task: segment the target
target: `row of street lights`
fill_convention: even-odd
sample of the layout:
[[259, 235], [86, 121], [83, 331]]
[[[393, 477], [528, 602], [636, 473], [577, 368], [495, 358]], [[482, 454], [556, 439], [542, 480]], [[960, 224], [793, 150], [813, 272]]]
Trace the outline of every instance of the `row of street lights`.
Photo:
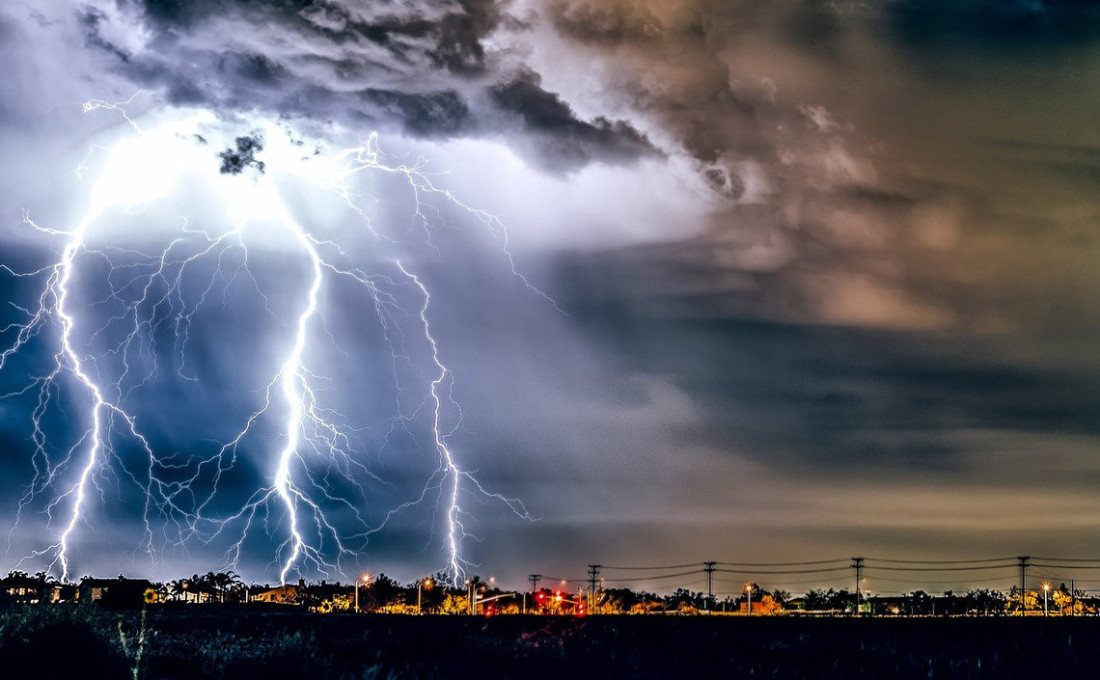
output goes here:
[[[430, 589], [434, 584], [433, 578], [429, 577], [417, 582], [417, 614], [421, 616], [423, 612], [422, 603], [422, 593], [425, 588]], [[477, 584], [471, 580], [466, 580], [471, 615], [476, 614], [478, 601], [477, 596]], [[364, 574], [355, 580], [355, 612], [360, 613], [359, 589], [361, 584], [365, 587], [369, 585], [372, 578], [370, 574]], [[752, 597], [753, 587], [751, 583], [745, 585], [745, 591], [747, 595], [747, 614], [752, 615]], [[1047, 613], [1047, 595], [1050, 589], [1050, 583], [1043, 583], [1044, 595], [1044, 617]], [[486, 602], [507, 597], [514, 597], [515, 593], [507, 593], [482, 600]], [[488, 585], [492, 586], [495, 582], [495, 577], [490, 577]], [[524, 593], [524, 611], [526, 611], [526, 593]], [[556, 600], [561, 601], [563, 597], [559, 595]]]
[[[422, 604], [422, 597], [423, 589], [430, 589], [434, 584], [433, 578], [428, 577], [417, 582], [417, 611], [418, 615], [423, 613]], [[355, 580], [355, 612], [360, 614], [360, 608], [359, 589], [361, 584], [365, 587], [370, 584], [371, 574], [364, 574]], [[468, 588], [470, 607], [470, 614], [476, 613], [477, 599], [477, 584], [470, 580], [466, 580], [466, 584]], [[489, 584], [491, 585], [495, 583], [495, 577], [490, 577]], [[502, 595], [495, 597], [489, 599], [492, 600], [498, 599], [507, 595]]]

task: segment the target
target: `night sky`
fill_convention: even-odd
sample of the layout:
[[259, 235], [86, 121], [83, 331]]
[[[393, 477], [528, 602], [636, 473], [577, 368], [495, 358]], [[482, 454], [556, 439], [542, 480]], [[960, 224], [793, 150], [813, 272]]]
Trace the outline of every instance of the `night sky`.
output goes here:
[[[416, 275], [432, 297], [425, 313], [446, 369], [441, 425], [460, 468], [465, 569], [519, 586], [530, 572], [579, 580], [587, 563], [629, 565], [816, 560], [857, 555], [907, 559], [966, 559], [1030, 554], [1100, 556], [1100, 269], [1100, 2], [1063, 0], [776, 0], [415, 0], [376, 2], [345, 0], [57, 0], [0, 7], [0, 296], [0, 351], [7, 351], [0, 379], [0, 510], [7, 542], [0, 569], [60, 570], [55, 546], [66, 526], [87, 449], [90, 395], [67, 371], [44, 390], [63, 324], [48, 317], [23, 344], [18, 329], [34, 313], [49, 272], [65, 251], [67, 237], [105, 192], [97, 177], [115, 176], [112, 193], [75, 260], [68, 304], [81, 363], [133, 419], [158, 461], [155, 465], [117, 416], [70, 546], [71, 577], [124, 573], [165, 578], [232, 566], [248, 580], [276, 582], [287, 553], [287, 515], [277, 501], [259, 507], [247, 532], [240, 514], [276, 478], [275, 452], [288, 441], [280, 393], [213, 480], [209, 467], [169, 506], [162, 495], [244, 427], [285, 357], [309, 287], [310, 261], [267, 220], [194, 262], [162, 305], [145, 304], [146, 326], [127, 315], [157, 257], [179, 237], [176, 263], [206, 247], [187, 228], [221, 234], [234, 219], [229, 203], [271, 180], [293, 216], [342, 267], [378, 277], [384, 312], [364, 285], [335, 274], [326, 279], [305, 356], [323, 408], [343, 424], [345, 460], [302, 446], [291, 473], [305, 478], [348, 552], [317, 531], [321, 559], [296, 561], [290, 577], [347, 579], [364, 570], [410, 579], [448, 566], [444, 478], [431, 434], [431, 383], [438, 373], [418, 316], [425, 298], [394, 261]], [[413, 195], [399, 173], [360, 172], [349, 197], [310, 184], [326, 160], [376, 134], [382, 163], [414, 166], [447, 194]], [[263, 141], [255, 163], [221, 174], [219, 156], [242, 136]], [[173, 163], [183, 178], [137, 200], [125, 194]], [[305, 175], [280, 175], [285, 150]], [[138, 145], [130, 157], [111, 152], [117, 144]]]

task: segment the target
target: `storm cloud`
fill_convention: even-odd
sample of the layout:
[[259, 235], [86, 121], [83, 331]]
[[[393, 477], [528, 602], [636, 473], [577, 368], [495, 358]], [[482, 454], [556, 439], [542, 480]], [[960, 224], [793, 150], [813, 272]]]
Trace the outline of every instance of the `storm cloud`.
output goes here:
[[[582, 120], [552, 92], [543, 90], [514, 54], [487, 46], [495, 32], [522, 28], [501, 3], [491, 0], [465, 0], [456, 3], [425, 0], [396, 7], [373, 7], [337, 2], [266, 3], [222, 1], [183, 3], [152, 1], [120, 4], [112, 16], [87, 6], [83, 15], [87, 44], [111, 57], [113, 67], [138, 84], [164, 91], [169, 102], [238, 110], [262, 109], [286, 116], [327, 119], [389, 131], [397, 130], [423, 137], [496, 136], [521, 139], [534, 163], [565, 172], [592, 162], [625, 163], [657, 151], [644, 135], [623, 120]], [[138, 43], [120, 44], [111, 38], [118, 33], [141, 36]]]
[[[212, 171], [256, 175], [269, 147], [250, 144], [253, 116], [268, 116], [316, 138], [380, 135], [379, 146], [501, 222], [484, 223], [450, 206], [423, 211], [384, 178], [371, 186], [370, 218], [392, 241], [370, 245], [342, 212], [317, 206], [303, 186], [294, 207], [352, 245], [357, 267], [380, 266], [400, 255], [436, 294], [430, 309], [464, 414], [456, 445], [487, 486], [528, 503], [534, 523], [481, 506], [472, 560], [512, 571], [569, 574], [591, 561], [652, 563], [656, 554], [765, 561], [880, 552], [957, 557], [1032, 550], [1082, 554], [1098, 547], [1078, 537], [1097, 528], [1095, 488], [1100, 472], [1098, 241], [1100, 3], [1068, 0], [839, 2], [722, 0], [416, 0], [400, 3], [215, 0], [119, 0], [106, 3], [72, 2], [44, 14], [21, 5], [0, 9], [0, 51], [16, 67], [0, 88], [1, 153], [23, 171], [3, 180], [0, 264], [25, 272], [49, 264], [58, 242], [24, 222], [24, 208], [43, 224], [72, 224], [87, 201], [82, 162], [103, 133], [129, 132], [117, 111], [154, 116], [163, 109], [211, 111], [230, 132], [205, 146]], [[152, 412], [157, 447], [207, 446], [193, 433], [243, 404], [262, 383], [228, 354], [223, 338], [250, 338], [241, 318], [223, 309], [196, 326], [192, 362], [211, 395], [234, 394], [234, 404], [206, 403], [184, 420]], [[329, 325], [354, 365], [326, 366], [347, 381], [333, 391], [357, 404], [393, 370], [376, 362], [387, 338], [367, 323], [351, 289], [337, 288]], [[386, 428], [366, 429], [358, 445], [385, 468], [393, 486], [378, 485], [378, 513], [401, 503], [422, 479], [425, 435], [411, 427], [390, 441]], [[26, 424], [36, 402], [18, 395], [1, 402], [6, 514], [17, 511], [32, 466]], [[426, 517], [410, 515], [375, 537], [369, 558], [410, 576], [434, 564], [423, 548]], [[255, 267], [259, 287], [287, 294], [303, 262], [272, 254]], [[168, 413], [188, 413], [189, 392], [165, 371], [153, 385]], [[3, 329], [35, 296], [23, 279], [5, 276]], [[87, 304], [110, 309], [106, 268], [98, 261], [87, 270]], [[226, 507], [265, 475], [259, 463], [228, 480]], [[5, 366], [5, 390], [50, 356], [43, 352]], [[139, 514], [118, 511], [111, 528], [121, 536], [140, 532]], [[169, 212], [129, 218], [152, 232], [180, 217]], [[363, 420], [385, 423], [385, 404], [370, 402]], [[86, 100], [99, 100], [103, 117], [78, 116]], [[114, 564], [89, 545], [90, 565]], [[198, 217], [216, 223], [217, 208], [205, 205]], [[273, 346], [256, 355], [275, 362]]]

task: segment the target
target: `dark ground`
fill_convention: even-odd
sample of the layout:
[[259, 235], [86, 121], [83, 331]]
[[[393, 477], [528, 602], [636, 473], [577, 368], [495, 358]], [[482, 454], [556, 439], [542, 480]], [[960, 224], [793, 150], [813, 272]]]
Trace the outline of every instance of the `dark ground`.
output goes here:
[[0, 678], [131, 678], [140, 648], [139, 677], [150, 680], [193, 678], [239, 680], [401, 678], [697, 678], [728, 677], [775, 678], [1094, 678], [1100, 676], [1100, 619], [828, 619], [618, 616], [567, 618], [500, 616], [494, 618], [320, 615], [295, 612], [262, 612], [204, 607], [148, 610], [145, 645], [139, 645], [140, 613], [107, 613], [96, 609], [56, 606], [9, 611], [0, 615]]

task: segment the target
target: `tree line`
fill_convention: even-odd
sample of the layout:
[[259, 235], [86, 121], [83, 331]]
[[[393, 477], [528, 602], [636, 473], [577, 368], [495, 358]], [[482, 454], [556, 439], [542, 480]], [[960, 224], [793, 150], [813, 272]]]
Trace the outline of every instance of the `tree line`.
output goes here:
[[0, 582], [0, 603], [36, 603], [96, 601], [115, 607], [157, 604], [258, 605], [297, 606], [321, 613], [349, 612], [411, 614], [557, 614], [561, 615], [674, 613], [679, 614], [724, 613], [766, 616], [788, 614], [906, 616], [995, 616], [1029, 614], [1066, 615], [1097, 615], [1100, 611], [1100, 598], [1059, 585], [1046, 584], [1040, 589], [1023, 591], [1014, 585], [1010, 590], [981, 589], [933, 594], [920, 589], [897, 595], [886, 596], [840, 589], [812, 589], [797, 597], [782, 589], [769, 589], [755, 583], [747, 584], [741, 595], [719, 598], [681, 587], [666, 595], [628, 588], [599, 588], [594, 592], [547, 588], [524, 592], [501, 589], [494, 581], [475, 576], [459, 584], [442, 572], [403, 584], [383, 573], [352, 584], [325, 581], [278, 586], [267, 584], [245, 584], [233, 570], [198, 574], [163, 582], [128, 579], [121, 575], [114, 579], [95, 579], [86, 575], [77, 584], [61, 584], [44, 572], [10, 571]]

